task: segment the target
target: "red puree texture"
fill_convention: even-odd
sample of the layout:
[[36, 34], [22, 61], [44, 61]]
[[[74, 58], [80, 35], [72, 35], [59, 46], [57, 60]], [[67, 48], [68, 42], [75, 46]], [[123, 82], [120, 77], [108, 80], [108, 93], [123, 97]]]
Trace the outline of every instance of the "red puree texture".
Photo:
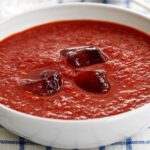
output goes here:
[[[0, 42], [0, 103], [19, 111], [29, 114], [43, 117], [61, 119], [73, 119], [75, 120], [97, 118], [114, 115], [128, 111], [150, 102], [150, 36], [131, 28], [121, 25], [112, 23], [86, 20], [81, 21], [64, 21], [51, 23], [35, 27], [11, 36]], [[63, 82], [60, 90], [51, 95], [40, 95], [27, 91], [23, 88], [20, 85], [21, 80], [38, 70], [43, 68], [47, 68], [58, 71], [62, 73]], [[102, 49], [104, 53], [108, 56], [108, 60], [104, 63], [98, 63], [81, 67], [76, 67], [69, 65], [64, 57], [60, 55], [60, 51], [67, 48], [79, 46], [91, 46], [91, 45]], [[73, 78], [78, 71], [85, 71], [100, 70], [106, 71], [105, 72], [110, 85], [110, 90], [106, 93], [94, 93], [85, 91], [76, 85]]]

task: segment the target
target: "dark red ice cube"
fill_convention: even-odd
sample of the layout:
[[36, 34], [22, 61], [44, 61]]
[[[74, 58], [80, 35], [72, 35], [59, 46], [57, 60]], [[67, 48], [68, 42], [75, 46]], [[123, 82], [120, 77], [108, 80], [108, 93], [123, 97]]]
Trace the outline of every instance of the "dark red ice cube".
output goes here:
[[37, 72], [36, 77], [35, 76], [24, 79], [22, 79], [22, 82], [24, 89], [35, 94], [42, 95], [50, 95], [60, 90], [62, 82], [61, 80], [61, 76], [59, 72], [57, 71], [48, 70], [44, 70], [44, 71]]
[[69, 64], [76, 67], [80, 67], [89, 65], [97, 63], [102, 63], [107, 61], [108, 59], [106, 55], [102, 52], [102, 50], [94, 46], [83, 46], [81, 47], [77, 47], [65, 49], [61, 51], [61, 53], [65, 58], [66, 56], [66, 59], [68, 63]]
[[76, 84], [81, 88], [84, 90], [88, 91], [89, 92], [105, 93], [109, 91], [110, 87], [110, 86], [107, 79], [106, 78], [105, 73], [101, 71], [80, 71], [82, 72], [78, 73], [77, 77], [75, 79]]

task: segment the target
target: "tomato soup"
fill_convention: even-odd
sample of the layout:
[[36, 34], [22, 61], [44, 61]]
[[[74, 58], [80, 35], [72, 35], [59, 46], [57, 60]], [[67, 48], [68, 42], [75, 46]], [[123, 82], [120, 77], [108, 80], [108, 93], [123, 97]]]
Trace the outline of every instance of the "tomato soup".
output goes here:
[[107, 22], [84, 20], [77, 20], [75, 21], [63, 21], [45, 24], [20, 32], [9, 37], [0, 42], [0, 103], [15, 110], [29, 114], [42, 117], [58, 119], [67, 119], [79, 120], [105, 117], [125, 112], [136, 108], [150, 102], [150, 36], [135, 29], [125, 26], [113, 23]]

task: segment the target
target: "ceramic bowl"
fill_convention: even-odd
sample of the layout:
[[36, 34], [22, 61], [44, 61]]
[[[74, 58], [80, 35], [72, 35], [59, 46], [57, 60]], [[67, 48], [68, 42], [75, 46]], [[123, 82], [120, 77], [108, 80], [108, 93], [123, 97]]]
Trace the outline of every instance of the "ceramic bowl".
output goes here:
[[[0, 103], [0, 124], [13, 133], [26, 138], [34, 142], [44, 145], [51, 146], [59, 148], [91, 148], [109, 144], [126, 138], [134, 135], [138, 133], [142, 130], [147, 127], [150, 122], [150, 104], [147, 104], [137, 109], [124, 113], [117, 115], [107, 117], [103, 118], [86, 120], [68, 120], [48, 119], [40, 117], [33, 116], [16, 111], [8, 108]], [[14, 33], [21, 31], [30, 27], [54, 21], [63, 20], [88, 19], [99, 20], [103, 20], [122, 24], [136, 28], [146, 33], [150, 34], [150, 19], [134, 12], [124, 9], [112, 6], [96, 4], [84, 3], [80, 3], [76, 4], [65, 4], [49, 6], [30, 11], [11, 18], [5, 21], [0, 24], [0, 40]]]

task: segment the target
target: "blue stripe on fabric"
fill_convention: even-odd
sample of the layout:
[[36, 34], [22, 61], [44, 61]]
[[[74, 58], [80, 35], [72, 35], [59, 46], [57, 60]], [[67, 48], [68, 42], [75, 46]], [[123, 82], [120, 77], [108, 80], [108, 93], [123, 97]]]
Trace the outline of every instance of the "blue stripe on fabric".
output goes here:
[[130, 8], [130, 4], [131, 0], [124, 0], [124, 4], [125, 3], [127, 8]]
[[63, 0], [57, 0], [58, 3], [63, 3]]
[[52, 148], [50, 147], [46, 147], [46, 150], [52, 150]]
[[19, 140], [19, 150], [24, 150], [25, 140], [24, 139], [20, 137]]
[[102, 0], [102, 4], [103, 3], [107, 4], [108, 2], [108, 0]]
[[148, 141], [132, 141], [131, 144], [150, 144], [150, 140]]
[[128, 138], [127, 140], [126, 138], [126, 150], [132, 150], [132, 146], [131, 143], [132, 145], [131, 138]]
[[[131, 141], [131, 139], [128, 139], [124, 142], [117, 142], [111, 145], [126, 145], [127, 149], [128, 150], [132, 150], [131, 144], [132, 145], [141, 144], [145, 145], [150, 144], [150, 140], [145, 141], [139, 140], [141, 141]], [[0, 144], [17, 144], [15, 145], [22, 143], [20, 144], [29, 145], [38, 145], [38, 144], [30, 142], [30, 141], [23, 140], [15, 141], [1, 140], [0, 139]], [[103, 146], [98, 149], [100, 150], [105, 150], [105, 146], [104, 148]], [[47, 147], [47, 150], [51, 150], [52, 148], [51, 147]], [[75, 150], [79, 150], [77, 149], [72, 149]]]
[[[0, 144], [19, 144], [20, 143], [19, 139], [18, 141], [12, 141], [4, 140], [0, 140]], [[24, 144], [31, 145], [38, 145], [38, 144], [30, 142], [31, 141], [24, 141]]]
[[[131, 141], [127, 143], [130, 144], [132, 145], [133, 144], [150, 144], [150, 140], [146, 141]], [[126, 145], [127, 142], [126, 141], [124, 142], [117, 142], [110, 145]]]
[[99, 150], [105, 150], [105, 148], [106, 147], [103, 146], [99, 147]]
[[0, 144], [19, 144], [19, 141], [12, 141], [0, 140]]

